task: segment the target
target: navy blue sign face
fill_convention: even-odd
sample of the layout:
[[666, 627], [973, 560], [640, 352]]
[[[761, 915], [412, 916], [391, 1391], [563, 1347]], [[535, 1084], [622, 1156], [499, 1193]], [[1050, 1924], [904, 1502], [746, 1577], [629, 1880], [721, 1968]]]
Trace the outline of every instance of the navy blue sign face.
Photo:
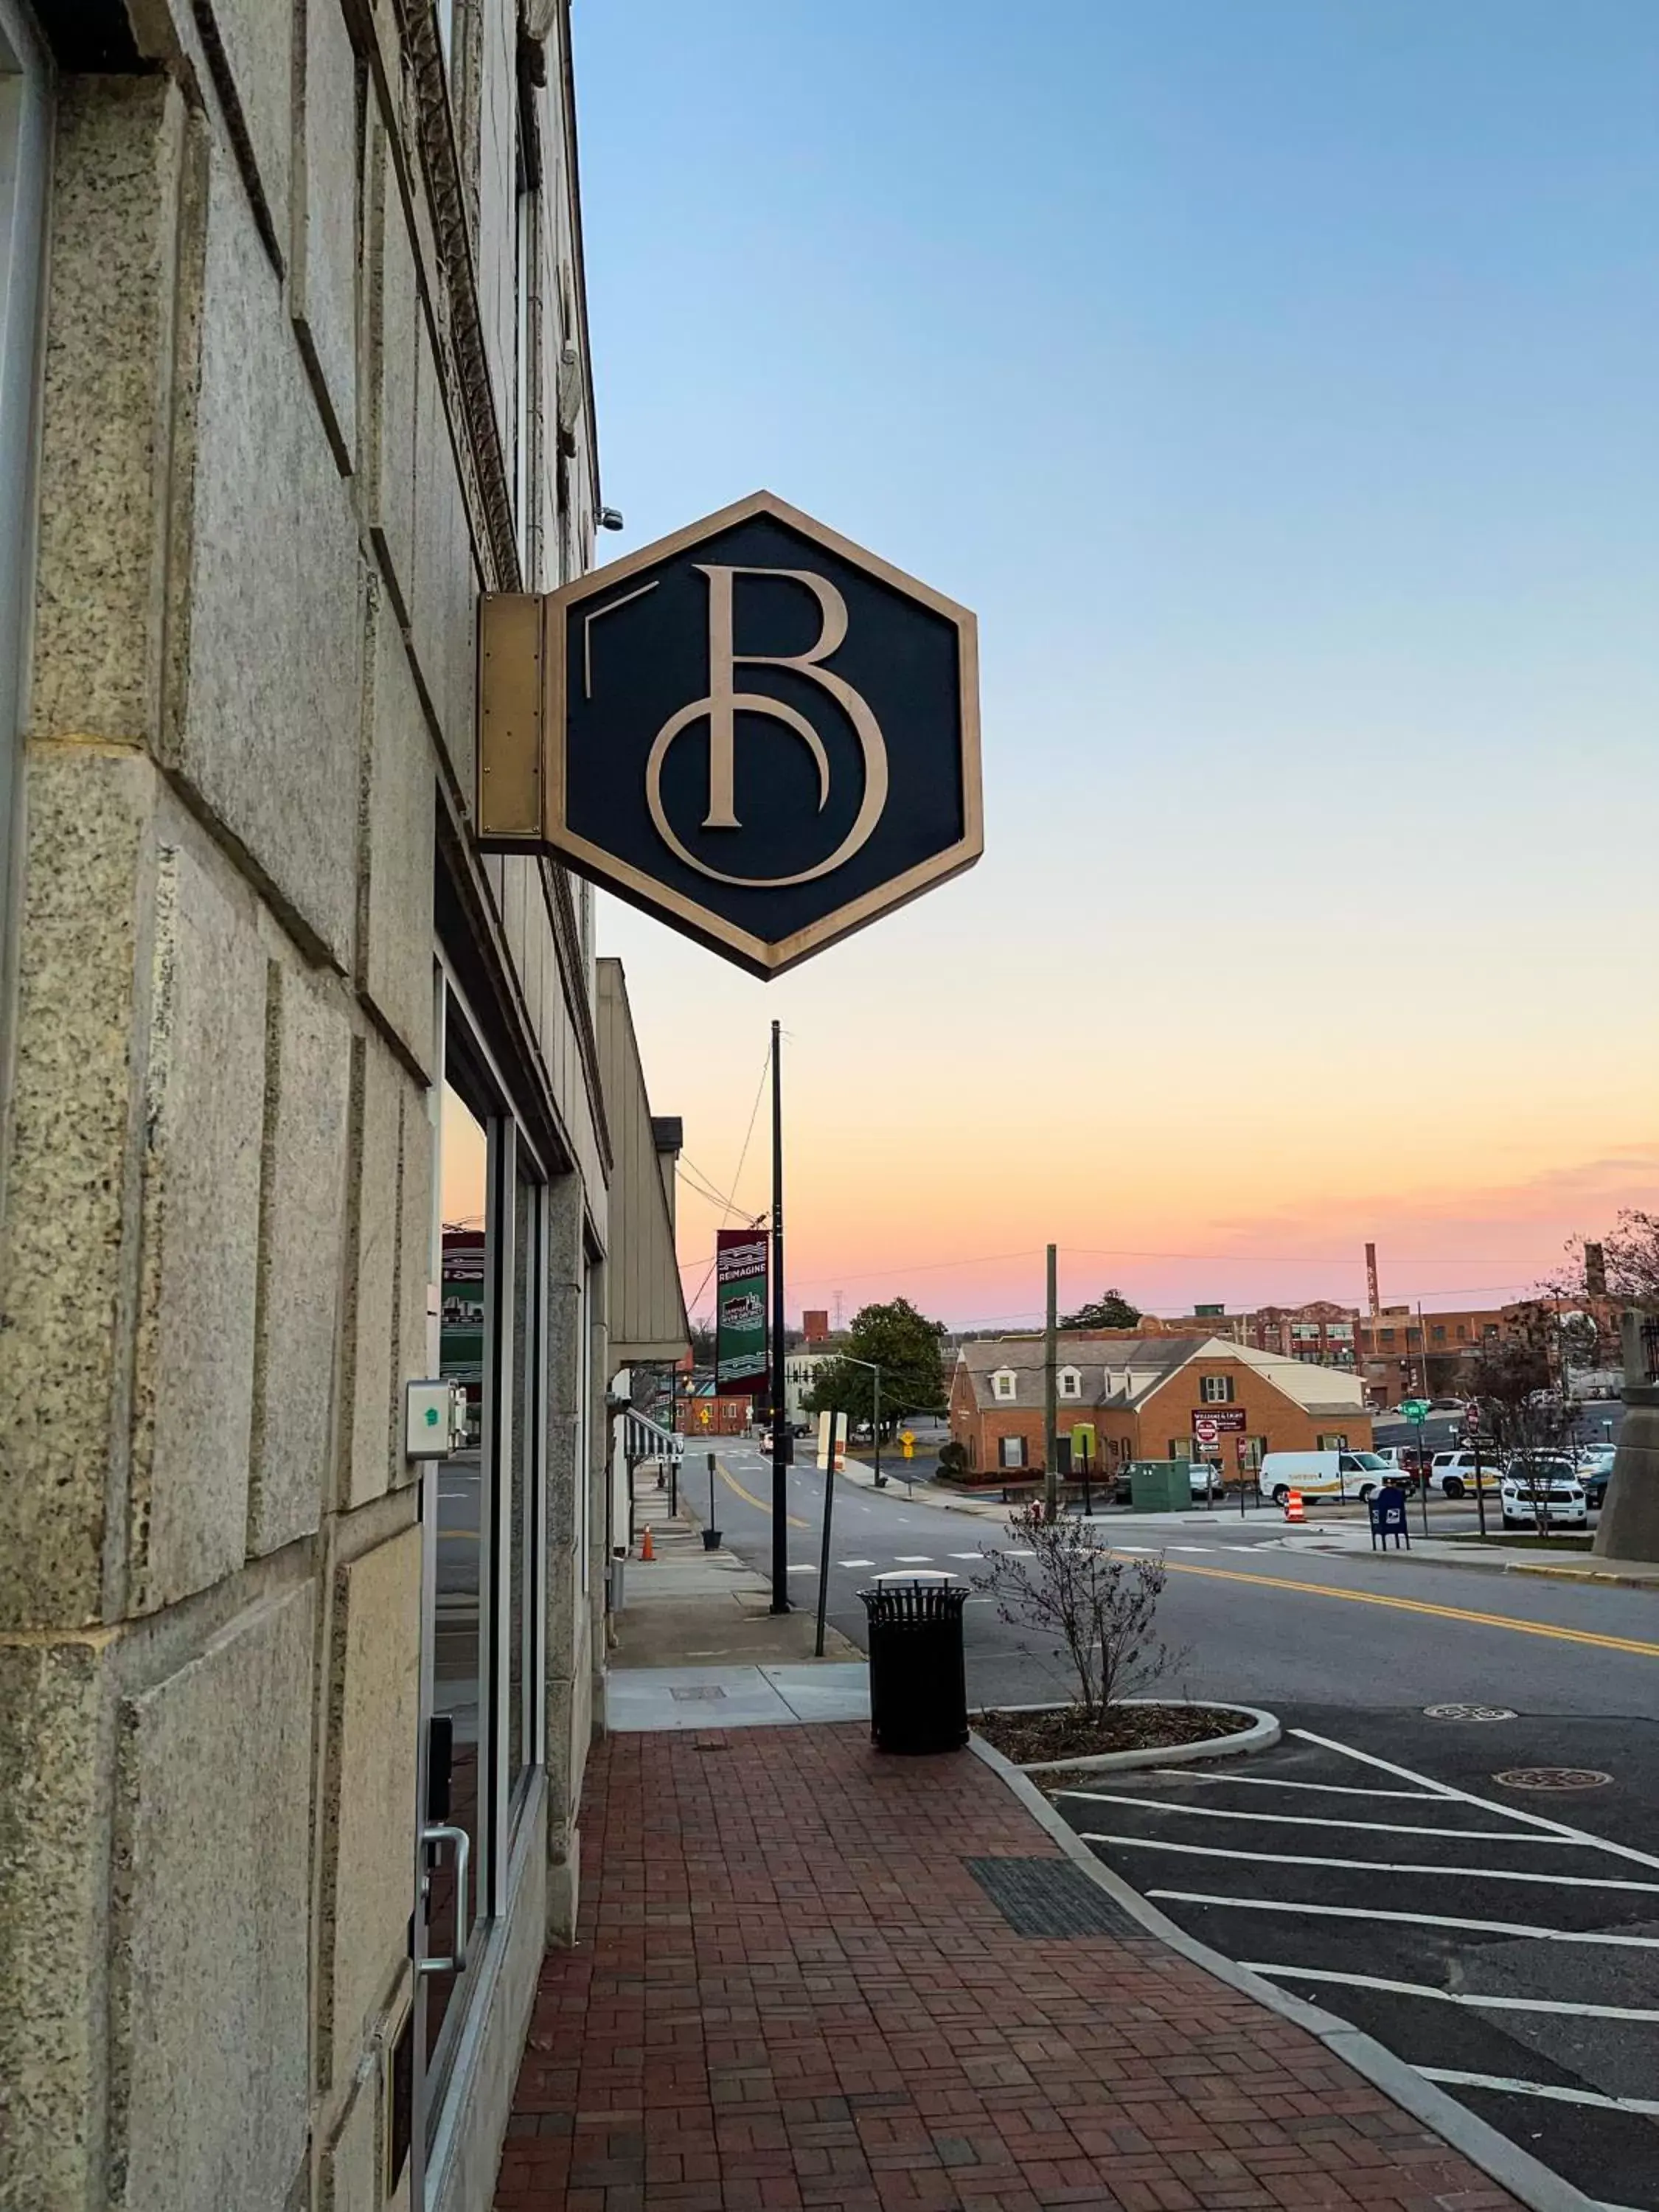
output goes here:
[[551, 667], [548, 842], [574, 867], [762, 975], [774, 974], [972, 863], [981, 850], [975, 629], [971, 615], [765, 494], [567, 587], [549, 600], [546, 647]]

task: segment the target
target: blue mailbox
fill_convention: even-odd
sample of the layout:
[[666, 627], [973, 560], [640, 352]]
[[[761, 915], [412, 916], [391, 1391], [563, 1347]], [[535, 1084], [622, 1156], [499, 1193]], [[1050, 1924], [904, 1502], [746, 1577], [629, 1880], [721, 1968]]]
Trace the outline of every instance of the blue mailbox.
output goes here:
[[1407, 1495], [1400, 1486], [1389, 1483], [1373, 1493], [1368, 1503], [1372, 1548], [1388, 1548], [1391, 1536], [1396, 1547], [1411, 1547], [1407, 1514]]

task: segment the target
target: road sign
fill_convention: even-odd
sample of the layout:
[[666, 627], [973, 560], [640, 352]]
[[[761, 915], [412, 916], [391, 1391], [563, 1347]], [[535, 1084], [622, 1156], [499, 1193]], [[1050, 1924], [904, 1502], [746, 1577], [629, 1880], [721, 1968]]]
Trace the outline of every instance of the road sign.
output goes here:
[[487, 849], [543, 851], [759, 975], [769, 978], [972, 864], [982, 850], [975, 622], [969, 611], [763, 491], [546, 595], [487, 596], [481, 612], [478, 809], [479, 841]]
[[[1237, 1434], [1244, 1432], [1248, 1425], [1247, 1410], [1242, 1407], [1198, 1407], [1192, 1410], [1192, 1427], [1194, 1438], [1200, 1442], [1213, 1443], [1220, 1434]], [[1200, 1424], [1207, 1427], [1207, 1436]]]
[[1400, 1412], [1401, 1418], [1411, 1423], [1420, 1425], [1426, 1419], [1430, 1409], [1427, 1401], [1413, 1399], [1401, 1401]]
[[1471, 1402], [1467, 1407], [1464, 1413], [1464, 1426], [1472, 1436], [1479, 1431], [1481, 1423], [1480, 1409], [1478, 1403]]

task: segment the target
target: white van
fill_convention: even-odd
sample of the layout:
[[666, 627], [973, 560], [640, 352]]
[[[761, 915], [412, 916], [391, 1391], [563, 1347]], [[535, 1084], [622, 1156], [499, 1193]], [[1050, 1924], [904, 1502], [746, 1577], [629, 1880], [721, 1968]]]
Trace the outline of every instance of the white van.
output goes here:
[[1282, 1505], [1292, 1488], [1307, 1495], [1366, 1499], [1393, 1479], [1395, 1472], [1379, 1455], [1369, 1450], [1330, 1450], [1267, 1453], [1256, 1476], [1259, 1493]]

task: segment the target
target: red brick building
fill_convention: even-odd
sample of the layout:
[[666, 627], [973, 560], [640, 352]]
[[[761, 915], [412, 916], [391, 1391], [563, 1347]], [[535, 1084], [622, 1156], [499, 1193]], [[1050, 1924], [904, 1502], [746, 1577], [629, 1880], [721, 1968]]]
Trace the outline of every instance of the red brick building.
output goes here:
[[[1147, 1336], [1120, 1332], [1063, 1333], [1057, 1372], [1057, 1426], [1062, 1443], [1062, 1469], [1070, 1468], [1073, 1431], [1091, 1431], [1092, 1461], [1109, 1473], [1127, 1460], [1210, 1456], [1231, 1476], [1240, 1462], [1251, 1469], [1271, 1450], [1368, 1448], [1373, 1438], [1358, 1378], [1306, 1362], [1212, 1337]], [[1044, 1346], [1040, 1336], [977, 1340], [962, 1346], [951, 1378], [949, 1413], [952, 1439], [962, 1445], [972, 1472], [1042, 1468], [1044, 1456]], [[1225, 1435], [1219, 1448], [1202, 1453], [1194, 1445], [1194, 1419], [1220, 1413]]]

